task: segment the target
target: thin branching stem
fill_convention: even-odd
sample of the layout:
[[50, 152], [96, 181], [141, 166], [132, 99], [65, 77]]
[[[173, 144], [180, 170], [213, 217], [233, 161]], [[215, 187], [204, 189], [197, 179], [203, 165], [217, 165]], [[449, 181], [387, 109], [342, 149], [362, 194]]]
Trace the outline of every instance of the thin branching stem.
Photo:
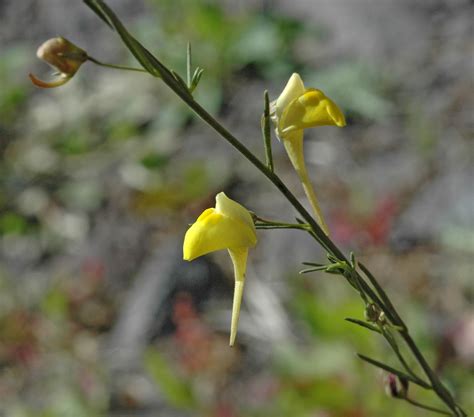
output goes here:
[[452, 414], [451, 412], [444, 410], [431, 406], [424, 404], [423, 404], [408, 397], [403, 398], [403, 399], [412, 405], [416, 407], [440, 414], [451, 416]]
[[[321, 245], [325, 249], [333, 256], [342, 261], [349, 262], [340, 250], [322, 230], [306, 209], [301, 204], [294, 195], [274, 172], [270, 171], [254, 154], [193, 99], [182, 93], [177, 93], [189, 106], [202, 119], [236, 149], [274, 184], [300, 215], [309, 225], [311, 229], [311, 234]], [[463, 417], [467, 416], [464, 411], [457, 406], [452, 396], [444, 386], [431, 368], [406, 329], [405, 324], [392, 306], [393, 310], [385, 305], [380, 296], [376, 294], [356, 271], [354, 273], [358, 283], [364, 293], [372, 299], [384, 312], [392, 323], [405, 329], [400, 332], [408, 347], [412, 352], [428, 377], [434, 390], [438, 395], [449, 407], [453, 411], [455, 416]], [[174, 90], [174, 86], [170, 86]]]
[[119, 65], [104, 63], [88, 55], [87, 60], [99, 66], [120, 70], [138, 72], [148, 73], [147, 69], [131, 67], [120, 65]]
[[187, 85], [188, 89], [191, 88], [192, 78], [192, 58], [191, 43], [189, 42], [187, 43], [186, 58], [186, 69], [187, 81]]
[[272, 152], [271, 137], [271, 128], [270, 123], [271, 125], [270, 114], [270, 104], [268, 92], [269, 91], [265, 90], [264, 95], [264, 113], [262, 117], [262, 133], [264, 141], [264, 145], [266, 160], [266, 164], [268, 168], [271, 172], [274, 172], [274, 168]]
[[403, 356], [392, 334], [383, 326], [381, 326], [381, 330], [384, 337], [389, 344], [392, 349], [397, 357], [399, 361], [404, 368], [412, 377], [421, 381], [422, 381], [411, 368]]
[[372, 365], [392, 374], [396, 375], [400, 378], [410, 381], [415, 384], [426, 389], [431, 389], [431, 386], [423, 381], [417, 378], [413, 378], [412, 376], [390, 366], [380, 361], [371, 358], [361, 354], [357, 354], [358, 357], [364, 361]]
[[[206, 123], [239, 152], [275, 186], [295, 209], [303, 220], [309, 226], [306, 230], [329, 254], [334, 261], [351, 265], [343, 253], [322, 230], [316, 221], [302, 205], [295, 196], [274, 172], [267, 155], [267, 165], [257, 157], [240, 141], [198, 103], [194, 99], [185, 83], [181, 81], [180, 77], [161, 63], [158, 59], [130, 34], [122, 23], [109, 7], [101, 0], [83, 0], [106, 23], [117, 32], [130, 51], [142, 65], [152, 76], [161, 78], [166, 85], [172, 90]], [[372, 359], [359, 355], [363, 359], [381, 368], [399, 375], [408, 380], [425, 388], [434, 390], [439, 397], [457, 417], [467, 417], [466, 413], [457, 405], [453, 397], [429, 365], [409, 333], [407, 327], [401, 318], [387, 295], [366, 267], [359, 266], [373, 287], [371, 287], [353, 266], [351, 271], [343, 270], [339, 271], [356, 290], [368, 298], [381, 309], [391, 324], [399, 328], [400, 335], [427, 376], [431, 384], [426, 383], [417, 377], [404, 373]], [[410, 400], [413, 405], [437, 412], [444, 412]], [[97, 61], [91, 60], [99, 65], [119, 69], [130, 69], [101, 63]]]

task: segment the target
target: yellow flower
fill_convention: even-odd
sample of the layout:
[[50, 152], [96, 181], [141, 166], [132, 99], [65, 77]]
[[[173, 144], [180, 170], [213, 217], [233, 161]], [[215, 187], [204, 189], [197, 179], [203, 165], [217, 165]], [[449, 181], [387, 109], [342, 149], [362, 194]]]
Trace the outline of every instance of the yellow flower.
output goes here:
[[51, 88], [60, 86], [68, 82], [70, 78], [72, 78], [79, 68], [88, 58], [87, 52], [62, 37], [57, 37], [48, 40], [41, 45], [37, 51], [37, 57], [43, 60], [57, 70], [58, 79], [50, 82], [46, 82], [39, 79], [31, 73], [29, 75], [30, 78], [35, 85], [42, 88]]
[[233, 263], [235, 282], [231, 324], [230, 346], [234, 345], [236, 337], [245, 278], [248, 249], [255, 246], [257, 242], [255, 226], [250, 213], [240, 204], [228, 198], [222, 191], [216, 195], [216, 206], [205, 210], [188, 230], [185, 235], [183, 247], [183, 259], [190, 261], [198, 257], [218, 250], [227, 249]]
[[324, 232], [328, 234], [328, 229], [321, 212], [317, 198], [310, 181], [304, 160], [303, 143], [304, 128], [328, 125], [334, 125], [340, 127], [346, 126], [345, 118], [338, 106], [321, 91], [313, 88], [306, 89], [300, 76], [295, 72], [290, 78], [282, 93], [272, 104], [272, 119], [275, 125], [275, 129], [278, 139], [282, 141], [292, 164], [296, 171], [302, 183], [305, 192], [320, 225]]

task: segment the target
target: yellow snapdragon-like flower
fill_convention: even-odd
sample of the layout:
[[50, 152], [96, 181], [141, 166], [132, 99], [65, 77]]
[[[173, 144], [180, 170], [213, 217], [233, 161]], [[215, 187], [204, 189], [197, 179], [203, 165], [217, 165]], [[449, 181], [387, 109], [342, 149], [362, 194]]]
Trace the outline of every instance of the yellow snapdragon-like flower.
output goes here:
[[240, 204], [228, 198], [222, 191], [216, 195], [216, 206], [205, 210], [188, 230], [185, 235], [183, 247], [183, 259], [190, 261], [198, 257], [218, 250], [227, 249], [233, 263], [235, 282], [231, 324], [230, 346], [234, 345], [236, 337], [245, 278], [248, 249], [255, 246], [257, 242], [256, 229], [250, 213]]
[[43, 60], [57, 70], [57, 80], [47, 82], [39, 79], [31, 73], [28, 75], [35, 85], [42, 88], [53, 88], [63, 85], [71, 79], [83, 63], [88, 60], [88, 56], [86, 52], [63, 37], [58, 37], [47, 40], [37, 49], [37, 57]]
[[346, 124], [344, 115], [337, 105], [321, 91], [313, 88], [306, 89], [300, 76], [295, 72], [290, 78], [282, 93], [272, 104], [271, 116], [274, 124], [277, 137], [282, 141], [292, 164], [299, 177], [306, 195], [314, 211], [319, 224], [325, 233], [330, 234], [325, 222], [315, 193], [309, 178], [304, 160], [303, 141], [304, 129], [317, 126], [334, 125], [342, 128]]

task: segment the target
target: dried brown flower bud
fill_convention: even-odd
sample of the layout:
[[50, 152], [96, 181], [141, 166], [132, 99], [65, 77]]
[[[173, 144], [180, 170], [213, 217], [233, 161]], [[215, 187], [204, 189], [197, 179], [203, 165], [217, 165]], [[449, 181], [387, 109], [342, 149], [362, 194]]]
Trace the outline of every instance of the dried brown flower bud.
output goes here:
[[87, 52], [78, 47], [63, 37], [57, 37], [48, 40], [41, 45], [37, 51], [37, 57], [41, 59], [50, 65], [58, 71], [58, 79], [50, 82], [46, 82], [36, 78], [33, 74], [29, 74], [30, 78], [35, 85], [42, 88], [51, 88], [60, 86], [64, 84], [72, 78], [79, 68], [88, 58]]

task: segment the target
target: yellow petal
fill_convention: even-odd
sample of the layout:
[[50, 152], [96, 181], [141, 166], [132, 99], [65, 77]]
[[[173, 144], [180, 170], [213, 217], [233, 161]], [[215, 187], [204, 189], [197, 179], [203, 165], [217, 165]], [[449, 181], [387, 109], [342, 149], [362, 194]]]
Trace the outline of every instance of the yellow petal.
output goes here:
[[297, 130], [288, 133], [282, 140], [290, 160], [302, 184], [303, 188], [313, 210], [319, 224], [326, 235], [329, 235], [328, 227], [325, 221], [315, 192], [310, 180], [306, 167], [304, 159], [303, 142], [303, 130]]
[[283, 136], [289, 132], [301, 129], [318, 126], [331, 125], [342, 127], [346, 124], [344, 116], [342, 112], [339, 108], [332, 100], [325, 96], [322, 91], [314, 89], [308, 89], [306, 92], [290, 102], [284, 110], [280, 119], [279, 124], [280, 131], [282, 132]]
[[293, 73], [286, 85], [284, 89], [276, 101], [276, 117], [280, 118], [284, 110], [288, 105], [292, 101], [302, 95], [305, 91], [304, 83], [298, 73]]
[[183, 258], [189, 261], [206, 254], [215, 251], [228, 248], [251, 247], [255, 246], [256, 242], [256, 236], [254, 230], [239, 219], [234, 219], [217, 212], [213, 207], [204, 211], [186, 233], [183, 246]]
[[252, 218], [250, 214], [247, 209], [235, 201], [227, 197], [224, 192], [220, 192], [220, 193], [216, 195], [216, 205], [215, 207], [217, 212], [234, 219], [238, 219], [248, 225], [255, 233], [255, 226]]
[[237, 333], [242, 298], [245, 280], [245, 276], [248, 252], [248, 248], [236, 248], [234, 249], [229, 249], [229, 254], [233, 262], [235, 282], [232, 312], [231, 323], [230, 341], [229, 342], [230, 346], [234, 345]]
[[304, 133], [303, 130], [296, 130], [288, 133], [283, 141], [284, 146], [290, 160], [295, 170], [299, 176], [305, 175], [306, 169], [304, 160], [303, 143], [303, 137]]

